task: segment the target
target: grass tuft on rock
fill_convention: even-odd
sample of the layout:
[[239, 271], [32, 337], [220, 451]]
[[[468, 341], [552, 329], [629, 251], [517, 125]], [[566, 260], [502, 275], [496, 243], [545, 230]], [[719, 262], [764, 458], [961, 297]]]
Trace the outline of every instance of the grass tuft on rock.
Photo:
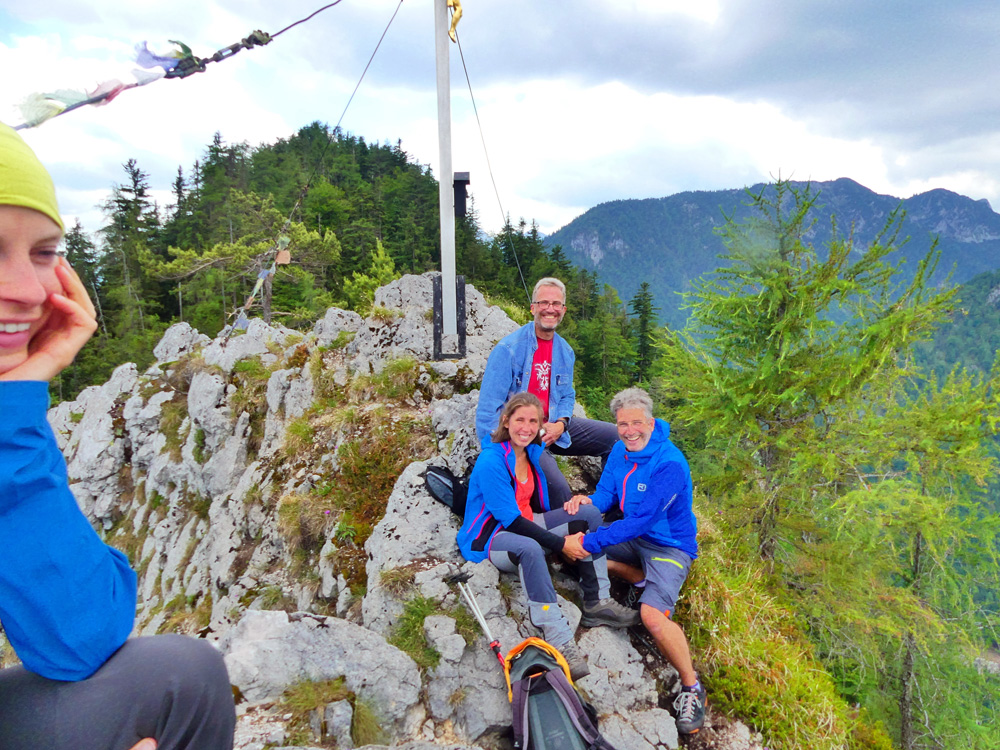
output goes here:
[[388, 642], [408, 654], [422, 671], [436, 667], [440, 661], [440, 655], [427, 641], [424, 631], [424, 621], [429, 616], [442, 613], [439, 603], [422, 596], [417, 596], [407, 602], [389, 637]]

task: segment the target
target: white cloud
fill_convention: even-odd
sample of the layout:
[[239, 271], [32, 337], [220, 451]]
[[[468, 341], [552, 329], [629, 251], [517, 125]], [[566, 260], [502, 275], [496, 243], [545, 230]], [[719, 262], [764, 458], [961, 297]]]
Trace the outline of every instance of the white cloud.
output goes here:
[[[783, 1], [772, 7], [767, 18], [748, 0], [628, 0], [611, 6], [604, 0], [541, 4], [512, 0], [502, 3], [467, 3], [460, 31], [500, 198], [512, 218], [536, 219], [543, 231], [553, 231], [598, 202], [622, 198], [659, 197], [683, 190], [735, 188], [779, 174], [817, 181], [847, 176], [873, 189], [902, 197], [930, 187], [943, 187], [1000, 204], [1000, 139], [985, 64], [991, 48], [942, 37], [939, 52], [949, 64], [930, 64], [908, 39], [924, 38], [958, 16], [911, 12], [882, 47], [871, 46], [872, 23], [894, 12], [851, 1], [835, 9]], [[158, 196], [166, 196], [179, 164], [187, 170], [219, 130], [227, 141], [256, 144], [286, 137], [314, 119], [335, 124], [398, 0], [372, 0], [363, 4], [345, 2], [274, 40], [183, 80], [164, 80], [123, 94], [104, 108], [83, 108], [23, 134], [56, 175], [64, 211], [96, 229], [101, 219], [94, 207], [123, 176], [120, 165], [132, 157], [149, 173]], [[180, 0], [168, 5], [147, 2], [40, 0], [26, 4], [0, 0], [0, 18], [17, 15], [13, 33], [0, 30], [0, 69], [19, 73], [0, 77], [0, 120], [13, 122], [12, 106], [32, 92], [94, 85], [110, 78], [128, 79], [135, 42], [164, 50], [167, 38], [182, 39], [203, 57], [259, 28], [272, 32], [314, 11], [320, 4], [296, 0], [279, 4], [253, 0]], [[430, 3], [405, 4], [343, 120], [344, 129], [372, 141], [399, 140], [417, 162], [437, 167], [438, 153]], [[472, 187], [484, 226], [494, 231], [502, 222], [456, 48], [452, 46], [454, 169], [472, 172]], [[758, 32], [784, 38], [790, 47], [778, 49]], [[860, 59], [870, 49], [881, 58]]]

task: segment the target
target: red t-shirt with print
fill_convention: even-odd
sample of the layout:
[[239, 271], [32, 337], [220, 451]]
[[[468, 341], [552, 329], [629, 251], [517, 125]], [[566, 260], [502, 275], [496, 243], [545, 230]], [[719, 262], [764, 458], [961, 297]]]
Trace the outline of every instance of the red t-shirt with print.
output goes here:
[[553, 340], [537, 339], [537, 347], [534, 356], [527, 390], [539, 398], [543, 408], [543, 422], [549, 422], [549, 404], [550, 384], [552, 365], [552, 350]]

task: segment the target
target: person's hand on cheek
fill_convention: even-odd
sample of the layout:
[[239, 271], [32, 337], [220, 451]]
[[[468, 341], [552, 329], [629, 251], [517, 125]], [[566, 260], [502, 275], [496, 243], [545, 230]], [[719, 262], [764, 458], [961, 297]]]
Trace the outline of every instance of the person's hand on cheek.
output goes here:
[[43, 328], [36, 333], [29, 345], [29, 356], [23, 363], [0, 375], [0, 380], [32, 380], [49, 381], [71, 363], [76, 355], [97, 329], [96, 311], [79, 277], [66, 260], [60, 257], [54, 270], [62, 286], [62, 293], [51, 293], [45, 304], [50, 307], [51, 312]]

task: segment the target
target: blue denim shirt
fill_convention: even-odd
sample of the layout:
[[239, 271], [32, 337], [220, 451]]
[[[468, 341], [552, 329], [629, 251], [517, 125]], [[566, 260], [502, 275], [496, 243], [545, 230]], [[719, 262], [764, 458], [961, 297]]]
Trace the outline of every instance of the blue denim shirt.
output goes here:
[[[489, 356], [482, 381], [476, 413], [476, 430], [481, 446], [489, 445], [491, 432], [498, 426], [500, 413], [504, 404], [513, 395], [527, 390], [531, 375], [532, 361], [538, 345], [534, 322], [529, 323], [501, 339], [496, 345]], [[575, 403], [575, 391], [573, 385], [574, 351], [563, 338], [555, 333], [552, 350], [552, 369], [549, 397], [549, 421], [571, 417]], [[565, 430], [555, 444], [566, 449], [571, 443], [569, 432]]]

